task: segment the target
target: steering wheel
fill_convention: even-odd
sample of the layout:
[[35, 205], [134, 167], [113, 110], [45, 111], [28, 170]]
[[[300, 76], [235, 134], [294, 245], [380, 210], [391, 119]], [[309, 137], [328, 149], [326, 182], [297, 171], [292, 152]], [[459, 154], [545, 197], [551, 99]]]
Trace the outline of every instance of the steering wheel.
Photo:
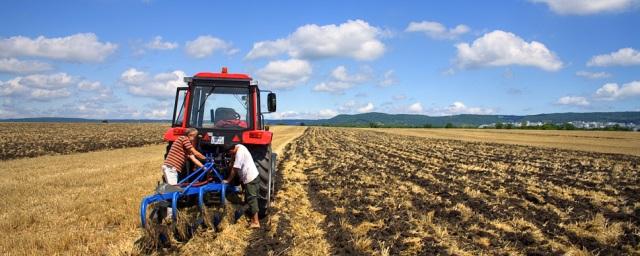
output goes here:
[[234, 117], [236, 120], [240, 120], [241, 118], [240, 114], [238, 113], [234, 113]]

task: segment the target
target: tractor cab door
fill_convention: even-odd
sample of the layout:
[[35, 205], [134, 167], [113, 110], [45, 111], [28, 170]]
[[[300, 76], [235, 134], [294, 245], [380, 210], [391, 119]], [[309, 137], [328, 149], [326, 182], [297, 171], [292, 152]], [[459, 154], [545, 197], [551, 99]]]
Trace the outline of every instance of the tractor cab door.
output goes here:
[[176, 96], [174, 106], [173, 116], [172, 123], [172, 127], [182, 127], [185, 113], [185, 100], [186, 94], [188, 87], [179, 87], [176, 92]]

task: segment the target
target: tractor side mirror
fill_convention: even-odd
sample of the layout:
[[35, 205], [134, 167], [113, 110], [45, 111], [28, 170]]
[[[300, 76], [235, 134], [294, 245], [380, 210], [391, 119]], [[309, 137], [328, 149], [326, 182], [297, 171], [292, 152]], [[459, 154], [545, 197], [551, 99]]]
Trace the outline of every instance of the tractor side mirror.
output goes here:
[[276, 94], [272, 92], [270, 94], [269, 92], [267, 99], [268, 111], [271, 112], [276, 112]]

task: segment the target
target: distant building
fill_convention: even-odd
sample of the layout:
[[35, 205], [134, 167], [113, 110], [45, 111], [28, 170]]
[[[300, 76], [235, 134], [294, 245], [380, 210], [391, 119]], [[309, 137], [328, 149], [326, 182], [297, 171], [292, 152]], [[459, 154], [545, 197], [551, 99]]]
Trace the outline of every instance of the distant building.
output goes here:
[[[640, 131], [640, 124], [636, 124], [632, 122], [627, 123], [611, 122], [605, 122], [583, 121], [578, 120], [574, 121], [566, 122], [579, 129], [604, 129], [609, 127], [613, 127], [617, 126], [621, 128], [626, 128], [630, 130], [636, 131]], [[523, 127], [527, 127], [542, 126], [546, 123], [542, 122], [538, 122], [525, 121], [521, 122], [506, 122], [502, 123], [503, 127], [509, 126], [518, 128]], [[491, 123], [489, 124], [482, 124], [477, 127], [479, 128], [495, 128], [497, 123]], [[565, 123], [555, 123], [555, 125], [560, 126]]]

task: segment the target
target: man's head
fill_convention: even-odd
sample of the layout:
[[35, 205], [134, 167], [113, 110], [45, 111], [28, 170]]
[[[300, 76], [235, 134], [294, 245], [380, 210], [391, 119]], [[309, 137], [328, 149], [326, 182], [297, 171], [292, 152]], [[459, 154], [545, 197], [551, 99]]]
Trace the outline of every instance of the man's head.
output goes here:
[[226, 151], [233, 155], [234, 153], [235, 155], [237, 148], [236, 150], [236, 145], [226, 145], [224, 146], [225, 151]]
[[185, 132], [185, 136], [186, 136], [190, 139], [188, 140], [194, 141], [198, 134], [198, 133], [197, 129], [193, 128], [187, 128]]

